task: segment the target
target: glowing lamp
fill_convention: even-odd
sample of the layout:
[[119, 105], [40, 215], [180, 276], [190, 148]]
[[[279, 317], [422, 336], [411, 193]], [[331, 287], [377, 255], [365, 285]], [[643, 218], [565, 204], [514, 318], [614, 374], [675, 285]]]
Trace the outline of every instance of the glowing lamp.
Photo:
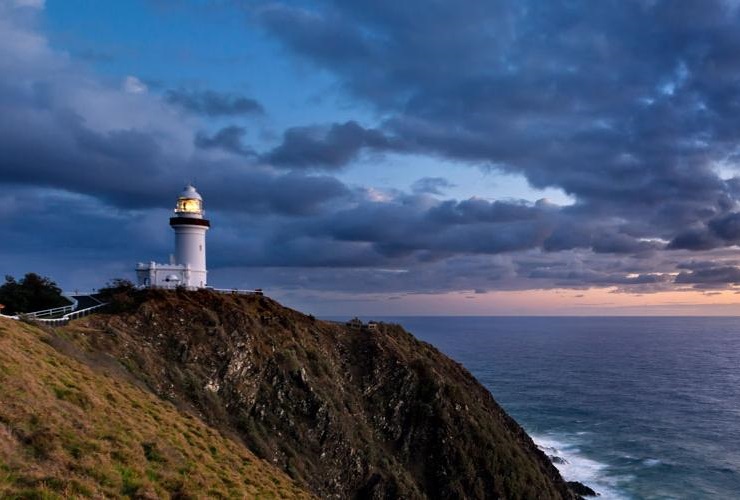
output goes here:
[[202, 201], [197, 199], [188, 198], [184, 198], [180, 197], [182, 198], [178, 198], [176, 207], [174, 212], [199, 214], [202, 213]]

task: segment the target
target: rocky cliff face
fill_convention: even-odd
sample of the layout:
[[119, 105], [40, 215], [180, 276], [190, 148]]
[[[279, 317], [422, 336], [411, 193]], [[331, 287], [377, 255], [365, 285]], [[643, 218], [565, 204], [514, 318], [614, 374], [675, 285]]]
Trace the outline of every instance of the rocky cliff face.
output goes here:
[[338, 324], [321, 321], [286, 308], [265, 297], [227, 295], [210, 292], [177, 292], [149, 291], [130, 296], [123, 312], [93, 316], [69, 325], [62, 335], [87, 351], [87, 356], [111, 357], [121, 361], [131, 374], [159, 395], [188, 411], [194, 411], [208, 423], [240, 438], [258, 456], [280, 467], [301, 485], [323, 498], [576, 498], [556, 470], [517, 423], [502, 410], [487, 391], [463, 367], [395, 325], [381, 325], [378, 331], [357, 331]]

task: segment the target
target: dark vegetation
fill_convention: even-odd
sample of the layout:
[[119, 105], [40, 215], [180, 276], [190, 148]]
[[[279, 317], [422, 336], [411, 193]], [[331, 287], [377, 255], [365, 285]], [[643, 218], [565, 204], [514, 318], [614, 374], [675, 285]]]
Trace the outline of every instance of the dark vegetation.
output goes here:
[[0, 288], [0, 303], [5, 306], [3, 313], [9, 315], [32, 312], [42, 310], [65, 306], [71, 303], [62, 295], [62, 291], [53, 280], [47, 277], [43, 277], [35, 273], [27, 273], [19, 282], [11, 275], [5, 275], [5, 282]]
[[[105, 287], [99, 290], [97, 295], [100, 300], [109, 304], [106, 308], [107, 312], [116, 313], [123, 312], [129, 310], [137, 304], [136, 299], [136, 287], [131, 281], [124, 279], [116, 278], [108, 282]], [[138, 296], [141, 297], [140, 293]]]

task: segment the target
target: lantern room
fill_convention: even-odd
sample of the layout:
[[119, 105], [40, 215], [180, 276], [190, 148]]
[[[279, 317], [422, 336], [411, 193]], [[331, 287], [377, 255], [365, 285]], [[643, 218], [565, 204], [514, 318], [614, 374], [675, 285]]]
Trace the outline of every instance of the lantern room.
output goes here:
[[178, 217], [192, 217], [203, 218], [203, 206], [202, 197], [192, 185], [188, 184], [179, 196], [174, 210]]

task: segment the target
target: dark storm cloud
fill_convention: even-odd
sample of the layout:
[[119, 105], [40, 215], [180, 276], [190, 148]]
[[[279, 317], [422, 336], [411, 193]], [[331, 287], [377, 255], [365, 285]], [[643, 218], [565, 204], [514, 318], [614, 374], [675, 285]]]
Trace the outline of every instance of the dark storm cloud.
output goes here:
[[554, 213], [558, 211], [542, 203], [533, 204], [522, 201], [495, 201], [491, 202], [478, 198], [472, 198], [461, 202], [451, 201], [445, 201], [436, 206], [429, 211], [428, 217], [435, 221], [460, 224], [467, 224], [477, 222], [509, 222], [529, 220], [544, 216], [548, 213]]
[[461, 202], [446, 202], [428, 207], [425, 198], [408, 196], [389, 202], [380, 203], [374, 202], [361, 204], [354, 208], [328, 215], [314, 230], [320, 234], [329, 235], [336, 240], [371, 242], [378, 252], [389, 257], [401, 257], [416, 253], [425, 259], [438, 258], [459, 253], [498, 253], [533, 248], [539, 245], [548, 232], [550, 222], [546, 213], [536, 207], [518, 203], [490, 202], [472, 199]]
[[264, 114], [264, 107], [254, 99], [237, 94], [218, 92], [211, 90], [199, 91], [179, 89], [171, 89], [166, 92], [165, 97], [168, 102], [191, 112], [211, 117], [226, 116], [244, 116]]
[[[677, 269], [693, 271], [699, 271], [706, 270], [718, 267], [718, 262], [713, 260], [693, 260], [685, 262], [681, 262], [676, 265]], [[737, 267], [740, 263], [736, 260], [731, 260], [723, 259], [722, 262], [725, 266], [732, 267]]]
[[217, 148], [239, 155], [249, 157], [257, 157], [254, 150], [244, 145], [242, 141], [246, 133], [246, 129], [242, 127], [231, 125], [218, 130], [212, 137], [202, 132], [196, 134], [195, 141], [195, 145], [204, 149], [210, 149]]
[[698, 225], [680, 232], [676, 236], [671, 242], [669, 246], [670, 249], [705, 250], [717, 247], [734, 245], [740, 242], [740, 213], [736, 212], [730, 212], [708, 220], [705, 225]]
[[[566, 217], [558, 207], [542, 201], [535, 203], [520, 201], [488, 201], [476, 198], [460, 201], [439, 201], [427, 195], [400, 195], [380, 201], [367, 198], [346, 209], [326, 212], [308, 220], [283, 226], [275, 241], [280, 243], [282, 252], [304, 247], [311, 238], [326, 245], [324, 254], [343, 255], [343, 250], [350, 251], [355, 258], [359, 255], [365, 256], [367, 265], [414, 266], [424, 263], [442, 262], [455, 256], [501, 256], [542, 249]], [[570, 241], [566, 250], [576, 250], [615, 255], [633, 255], [636, 261], [653, 259], [656, 245], [619, 233], [617, 228], [603, 226], [596, 229], [584, 229], [583, 241]], [[650, 263], [638, 264], [634, 261], [621, 268], [615, 268], [613, 259], [609, 273], [603, 272], [600, 284], [609, 282], [618, 285], [641, 284], [657, 282], [654, 278], [634, 279], [623, 278], [637, 269], [646, 275], [650, 274]], [[317, 260], [300, 257], [300, 250], [292, 254], [292, 265], [300, 266]], [[551, 268], [559, 261], [554, 255], [547, 259], [547, 266]], [[566, 216], [570, 225], [580, 224], [571, 216]], [[604, 267], [605, 260], [588, 264], [598, 267]], [[586, 283], [576, 276], [572, 280], [580, 285]], [[337, 262], [350, 263], [345, 257], [337, 257]], [[531, 278], [529, 271], [523, 271], [521, 276]], [[361, 266], [361, 260], [353, 260], [352, 265]], [[301, 242], [300, 246], [294, 246], [293, 241]], [[580, 259], [580, 265], [587, 265]]]
[[625, 234], [615, 233], [609, 233], [601, 234], [597, 233], [595, 237], [592, 241], [592, 248], [594, 252], [601, 253], [634, 254], [660, 249], [664, 247], [663, 243], [640, 240]]
[[263, 156], [264, 161], [279, 167], [294, 168], [314, 168], [332, 170], [341, 168], [356, 158], [362, 150], [389, 151], [400, 150], [404, 147], [395, 139], [388, 137], [378, 130], [364, 128], [354, 121], [349, 121], [342, 124], [334, 124], [328, 127], [315, 126], [291, 128], [284, 132], [282, 143]]
[[733, 266], [722, 266], [681, 272], [676, 278], [676, 283], [683, 284], [712, 285], [740, 284], [740, 268]]
[[624, 227], [610, 227], [606, 224], [599, 224], [586, 216], [575, 217], [571, 214], [561, 218], [560, 222], [554, 229], [547, 239], [543, 243], [543, 249], [551, 252], [555, 252], [577, 248], [591, 248], [595, 253], [614, 254], [638, 254], [663, 249], [666, 245], [658, 241], [645, 240], [628, 233]]
[[[326, 203], [350, 196], [350, 192], [347, 187], [335, 178], [327, 176], [309, 176], [291, 173], [291, 174], [267, 177], [266, 182], [256, 182], [251, 185], [233, 185], [229, 190], [234, 194], [232, 209], [236, 209], [240, 206], [257, 207], [264, 207], [264, 211], [296, 216], [316, 214], [326, 209]], [[255, 181], [263, 180], [256, 176]]]
[[708, 225], [712, 232], [718, 237], [729, 243], [737, 243], [740, 239], [740, 213], [736, 212], [732, 212], [711, 220], [709, 221]]
[[721, 241], [713, 235], [705, 228], [694, 228], [682, 231], [674, 237], [668, 246], [668, 249], [682, 249], [699, 251], [711, 249], [721, 245]]
[[[691, 1], [559, 2], [471, 1], [464, 4], [357, 0], [352, 2], [324, 1], [307, 8], [271, 4], [258, 14], [264, 27], [298, 55], [337, 74], [350, 94], [375, 106], [385, 117], [381, 132], [416, 150], [524, 175], [534, 187], [559, 187], [577, 200], [579, 209], [599, 224], [599, 219], [618, 219], [640, 231], [639, 237], [672, 241], [671, 248], [707, 249], [728, 242], [717, 225], [710, 236], [695, 233], [680, 234], [686, 227], [701, 226], [734, 210], [738, 179], [722, 180], [713, 169], [713, 162], [733, 157], [740, 134], [740, 69], [733, 56], [740, 50], [739, 9], [727, 1]], [[594, 250], [606, 252], [642, 251], [659, 245], [634, 240], [635, 234], [611, 234], [594, 243]], [[550, 250], [585, 244], [584, 238], [572, 243], [563, 235], [549, 242]]]
[[665, 274], [649, 274], [627, 275], [620, 273], [611, 273], [599, 270], [575, 270], [571, 269], [555, 270], [538, 269], [531, 272], [528, 276], [529, 278], [540, 279], [553, 280], [555, 286], [573, 287], [576, 286], [604, 286], [627, 285], [640, 285], [661, 283], [665, 283], [672, 280], [672, 276]]
[[675, 266], [680, 271], [675, 280], [676, 285], [688, 285], [693, 288], [701, 290], [729, 288], [733, 286], [740, 285], [740, 268], [736, 259], [725, 259], [707, 260], [693, 260], [679, 263]]
[[161, 207], [172, 200], [162, 198], [161, 192], [171, 192], [173, 188], [193, 179], [199, 179], [198, 188], [210, 195], [209, 204], [212, 208], [263, 213], [272, 211], [294, 215], [315, 213], [324, 204], [348, 195], [349, 191], [342, 183], [332, 177], [297, 174], [276, 174], [268, 170], [246, 167], [231, 160], [216, 160], [195, 156], [185, 158], [164, 150], [154, 135], [134, 130], [115, 130], [102, 133], [89, 130], [79, 117], [66, 111], [38, 110], [30, 103], [17, 103], [14, 107], [6, 106], [0, 121], [0, 171], [3, 183], [52, 187], [93, 196], [112, 204], [127, 208]]

